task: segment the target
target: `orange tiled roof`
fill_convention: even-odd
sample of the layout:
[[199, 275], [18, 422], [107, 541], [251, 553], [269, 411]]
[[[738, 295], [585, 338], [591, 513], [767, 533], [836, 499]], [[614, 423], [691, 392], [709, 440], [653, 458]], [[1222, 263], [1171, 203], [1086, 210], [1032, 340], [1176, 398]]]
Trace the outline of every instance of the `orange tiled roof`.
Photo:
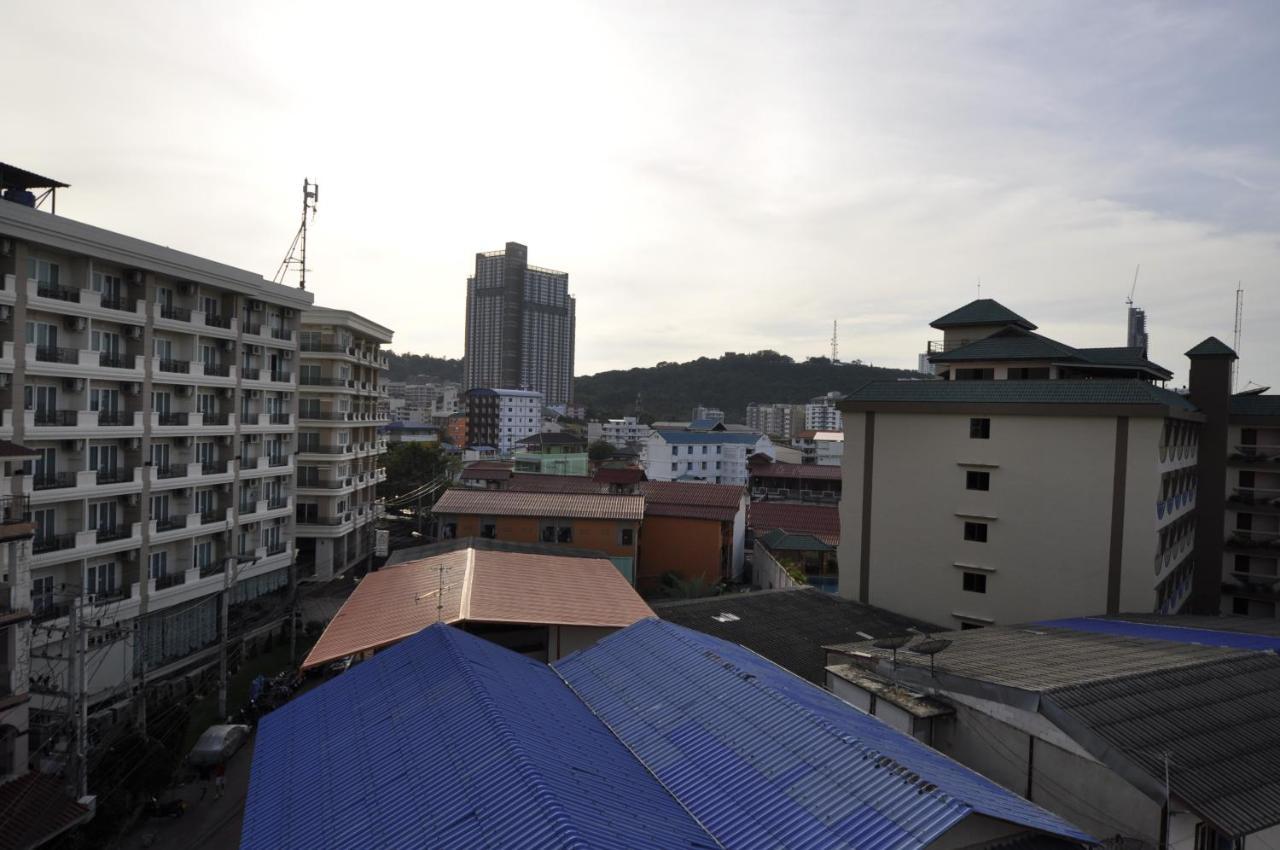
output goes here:
[[829, 545], [837, 545], [840, 537], [839, 508], [833, 505], [815, 505], [778, 502], [752, 502], [748, 510], [748, 524], [757, 538], [774, 529], [783, 529], [790, 532], [808, 532]]
[[302, 664], [304, 670], [351, 654], [388, 646], [438, 621], [450, 623], [463, 621], [569, 625], [622, 628], [653, 613], [608, 559], [465, 549], [384, 568], [367, 575], [337, 613]]
[[653, 481], [644, 481], [636, 485], [637, 491], [645, 497], [645, 514], [653, 516], [670, 516], [724, 521], [732, 521], [740, 507], [744, 491], [743, 486], [702, 483]]
[[445, 491], [432, 510], [437, 515], [460, 514], [490, 516], [520, 516], [591, 519], [641, 520], [643, 516], [644, 497], [629, 495], [563, 493], [534, 493], [505, 490], [455, 489]]

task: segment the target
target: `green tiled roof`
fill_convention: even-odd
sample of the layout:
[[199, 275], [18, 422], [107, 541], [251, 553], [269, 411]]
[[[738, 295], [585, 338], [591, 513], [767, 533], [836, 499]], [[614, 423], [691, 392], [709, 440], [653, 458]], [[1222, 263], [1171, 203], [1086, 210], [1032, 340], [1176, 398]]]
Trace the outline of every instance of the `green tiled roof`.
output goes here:
[[1271, 416], [1280, 418], [1280, 395], [1268, 395], [1247, 394], [1231, 396], [1229, 411], [1231, 415], [1240, 416]]
[[1048, 360], [1058, 362], [1073, 362], [1090, 365], [1140, 369], [1167, 378], [1172, 377], [1172, 373], [1147, 359], [1139, 347], [1076, 348], [1015, 326], [1000, 330], [992, 335], [930, 358], [932, 363], [947, 363], [1018, 360]]
[[1030, 330], [1036, 330], [1035, 325], [992, 299], [977, 299], [947, 314], [931, 323], [931, 327], [938, 329], [969, 326], [1012, 324]]
[[1190, 357], [1197, 356], [1228, 356], [1233, 358], [1237, 357], [1236, 352], [1228, 346], [1213, 336], [1209, 337], [1186, 352], [1186, 356]]
[[967, 381], [928, 380], [914, 381], [880, 381], [869, 383], [848, 396], [848, 402], [870, 402], [988, 404], [1074, 404], [1159, 405], [1182, 411], [1196, 411], [1195, 407], [1183, 396], [1136, 379], [1088, 379], [1082, 380], [1023, 380]]
[[790, 532], [783, 529], [772, 529], [760, 538], [762, 543], [768, 548], [775, 551], [803, 551], [826, 552], [835, 551], [835, 548], [822, 541], [812, 534], [801, 532]]

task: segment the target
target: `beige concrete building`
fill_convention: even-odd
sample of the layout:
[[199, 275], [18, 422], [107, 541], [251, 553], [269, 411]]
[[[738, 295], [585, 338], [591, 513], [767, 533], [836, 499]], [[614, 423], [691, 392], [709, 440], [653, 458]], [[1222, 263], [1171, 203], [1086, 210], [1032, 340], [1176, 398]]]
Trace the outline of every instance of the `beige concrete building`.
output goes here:
[[[7, 201], [0, 205], [0, 439], [19, 442], [37, 454], [21, 474], [4, 476], [0, 492], [29, 500], [34, 529], [28, 591], [10, 604], [31, 609], [34, 620], [32, 681], [66, 682], [66, 648], [59, 645], [71, 597], [84, 594], [86, 620], [97, 624], [87, 686], [92, 711], [129, 699], [142, 676], [164, 676], [218, 639], [218, 594], [226, 591], [233, 606], [286, 587], [293, 554], [294, 460], [299, 313], [311, 305], [312, 295], [232, 267]], [[38, 746], [43, 722], [61, 707], [42, 694], [32, 694], [32, 746]]]
[[300, 360], [297, 524], [300, 577], [325, 580], [372, 556], [375, 520], [382, 514], [375, 486], [387, 476], [379, 461], [388, 444], [378, 429], [388, 423], [386, 378], [387, 358], [381, 347], [392, 341], [392, 331], [352, 312], [318, 307], [303, 313]]
[[1280, 395], [1238, 394], [1230, 399], [1227, 446], [1225, 550], [1222, 567], [1223, 613], [1271, 618], [1280, 616], [1280, 449]]
[[1034, 326], [994, 302], [975, 302], [934, 324], [948, 335], [934, 359], [944, 380], [871, 383], [842, 402], [845, 442], [839, 561], [841, 594], [923, 620], [959, 628], [1118, 611], [1177, 612], [1192, 593], [1198, 442], [1202, 415], [1188, 399], [1152, 383], [1169, 373], [1130, 349], [1075, 349], [1032, 333]]

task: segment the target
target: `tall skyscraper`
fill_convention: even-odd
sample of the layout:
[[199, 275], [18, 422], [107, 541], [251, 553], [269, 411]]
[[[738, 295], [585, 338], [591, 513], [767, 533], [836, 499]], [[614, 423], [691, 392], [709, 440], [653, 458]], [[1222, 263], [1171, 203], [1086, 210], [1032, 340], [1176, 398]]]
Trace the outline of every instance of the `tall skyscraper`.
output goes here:
[[1128, 311], [1127, 334], [1127, 347], [1134, 348], [1140, 348], [1144, 357], [1148, 354], [1148, 337], [1146, 329], [1146, 319], [1144, 310], [1137, 307], [1129, 306]]
[[568, 294], [568, 273], [528, 265], [526, 246], [509, 241], [503, 250], [476, 254], [475, 276], [468, 277], [464, 366], [464, 389], [483, 388], [525, 389], [542, 392], [547, 406], [572, 402], [575, 337], [575, 299]]

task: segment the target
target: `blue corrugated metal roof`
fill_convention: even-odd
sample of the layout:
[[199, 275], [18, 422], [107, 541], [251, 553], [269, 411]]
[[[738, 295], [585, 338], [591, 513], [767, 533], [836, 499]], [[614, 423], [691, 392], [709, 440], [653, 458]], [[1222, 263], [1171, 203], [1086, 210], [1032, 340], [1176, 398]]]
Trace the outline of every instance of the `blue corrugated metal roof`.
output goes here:
[[718, 431], [702, 432], [668, 429], [657, 429], [656, 433], [669, 443], [678, 444], [755, 444], [761, 437], [759, 433], [732, 431]]
[[873, 850], [923, 847], [974, 812], [1033, 829], [1083, 840], [1092, 840], [1063, 820], [739, 646], [659, 620], [643, 620], [554, 665], [571, 687], [726, 848], [853, 848]]
[[1066, 618], [1036, 623], [1041, 626], [1143, 639], [1158, 640], [1244, 650], [1280, 652], [1280, 636], [1223, 630], [1095, 618]]
[[242, 848], [419, 848], [477, 850], [484, 848], [716, 848], [715, 843], [547, 666], [445, 625], [435, 625], [381, 653], [264, 718], [257, 738], [242, 833]]

